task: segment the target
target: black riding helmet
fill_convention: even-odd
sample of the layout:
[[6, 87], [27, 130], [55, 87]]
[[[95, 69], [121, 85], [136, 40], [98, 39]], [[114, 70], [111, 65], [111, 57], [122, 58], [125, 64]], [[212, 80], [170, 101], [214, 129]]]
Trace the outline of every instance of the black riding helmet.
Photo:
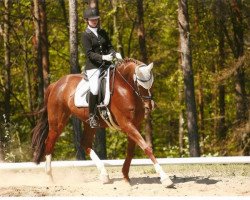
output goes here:
[[87, 8], [84, 12], [84, 19], [87, 19], [85, 20], [90, 19], [99, 19], [100, 18], [98, 9], [94, 8]]

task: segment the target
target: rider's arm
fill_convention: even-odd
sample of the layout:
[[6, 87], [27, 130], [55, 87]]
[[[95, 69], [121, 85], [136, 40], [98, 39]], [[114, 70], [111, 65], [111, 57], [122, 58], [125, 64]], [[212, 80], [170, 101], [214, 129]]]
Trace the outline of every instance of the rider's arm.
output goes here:
[[105, 39], [106, 43], [105, 41], [105, 47], [107, 50], [107, 54], [111, 54], [109, 53], [115, 54], [116, 52], [114, 49], [110, 39], [109, 38], [109, 37], [106, 31], [102, 29], [102, 35]]

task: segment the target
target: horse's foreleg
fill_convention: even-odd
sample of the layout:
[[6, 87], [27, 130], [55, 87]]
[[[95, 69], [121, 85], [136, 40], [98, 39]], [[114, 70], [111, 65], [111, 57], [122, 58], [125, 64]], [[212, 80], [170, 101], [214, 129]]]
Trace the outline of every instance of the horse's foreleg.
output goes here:
[[162, 183], [163, 184], [167, 187], [169, 187], [173, 186], [173, 183], [169, 177], [163, 170], [162, 168], [158, 163], [153, 153], [152, 149], [145, 141], [139, 132], [136, 128], [132, 123], [129, 122], [125, 124], [121, 127], [123, 131], [125, 131], [132, 140], [141, 147], [146, 154], [152, 161], [154, 165], [154, 167], [156, 171], [159, 175], [161, 179], [160, 179]]
[[92, 145], [95, 132], [95, 129], [90, 128], [88, 124], [84, 124], [84, 136], [82, 141], [84, 149], [85, 149], [86, 154], [88, 154], [93, 162], [94, 162], [98, 169], [100, 173], [100, 180], [105, 184], [110, 182], [109, 176], [103, 162], [102, 162], [92, 148]]
[[133, 158], [134, 154], [135, 147], [136, 143], [131, 139], [128, 136], [128, 140], [127, 153], [126, 158], [123, 165], [122, 171], [125, 181], [129, 181], [128, 182], [130, 181], [128, 174], [129, 174], [129, 170], [132, 158]]

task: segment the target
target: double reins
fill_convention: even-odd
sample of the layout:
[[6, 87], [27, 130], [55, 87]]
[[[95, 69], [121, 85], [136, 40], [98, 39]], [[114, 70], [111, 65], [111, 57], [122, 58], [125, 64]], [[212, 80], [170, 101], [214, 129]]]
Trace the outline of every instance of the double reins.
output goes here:
[[[145, 80], [139, 78], [136, 74], [135, 72], [134, 75], [135, 77], [134, 82], [134, 86], [131, 85], [125, 78], [117, 68], [116, 70], [120, 76], [132, 89], [136, 94], [138, 96], [143, 100], [141, 101], [148, 101], [152, 100], [152, 96], [149, 91], [149, 95], [147, 96], [141, 94], [139, 87], [140, 83], [139, 85], [138, 81], [145, 83], [151, 80], [152, 78], [152, 74], [150, 71], [150, 75], [149, 79]], [[137, 67], [140, 67], [145, 66], [145, 64], [142, 64]]]

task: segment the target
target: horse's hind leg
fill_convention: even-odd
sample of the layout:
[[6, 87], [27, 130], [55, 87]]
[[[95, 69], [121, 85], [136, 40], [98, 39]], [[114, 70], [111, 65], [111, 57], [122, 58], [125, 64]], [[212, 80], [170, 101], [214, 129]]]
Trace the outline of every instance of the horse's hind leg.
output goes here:
[[58, 111], [57, 114], [59, 115], [55, 116], [53, 113], [50, 117], [49, 124], [49, 131], [48, 136], [45, 143], [45, 172], [53, 182], [52, 170], [51, 166], [52, 154], [53, 153], [55, 144], [63, 129], [68, 120], [69, 116], [66, 111], [65, 111], [60, 113]]
[[92, 145], [94, 137], [96, 130], [92, 128], [90, 128], [89, 124], [85, 123], [84, 124], [84, 135], [82, 143], [85, 150], [86, 154], [88, 154], [93, 161], [97, 167], [100, 173], [100, 180], [105, 184], [110, 182], [109, 176], [103, 162], [102, 162], [92, 148]]

